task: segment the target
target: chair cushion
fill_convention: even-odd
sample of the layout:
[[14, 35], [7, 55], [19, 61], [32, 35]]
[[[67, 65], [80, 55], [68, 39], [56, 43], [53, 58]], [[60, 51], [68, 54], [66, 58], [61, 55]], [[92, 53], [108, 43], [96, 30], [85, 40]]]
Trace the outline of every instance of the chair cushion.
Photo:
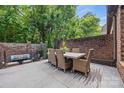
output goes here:
[[23, 54], [21, 55], [11, 55], [11, 59], [10, 57], [11, 61], [23, 60], [32, 58], [30, 56], [30, 54]]

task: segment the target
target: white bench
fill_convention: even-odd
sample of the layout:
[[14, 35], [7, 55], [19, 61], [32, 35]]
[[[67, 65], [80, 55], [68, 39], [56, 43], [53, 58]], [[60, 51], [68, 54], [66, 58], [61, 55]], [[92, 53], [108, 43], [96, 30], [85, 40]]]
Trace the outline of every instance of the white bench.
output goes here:
[[29, 54], [22, 54], [18, 55], [11, 55], [10, 59], [12, 63], [13, 62], [18, 61], [20, 65], [21, 63], [22, 65], [22, 61], [25, 60], [31, 59], [31, 55]]

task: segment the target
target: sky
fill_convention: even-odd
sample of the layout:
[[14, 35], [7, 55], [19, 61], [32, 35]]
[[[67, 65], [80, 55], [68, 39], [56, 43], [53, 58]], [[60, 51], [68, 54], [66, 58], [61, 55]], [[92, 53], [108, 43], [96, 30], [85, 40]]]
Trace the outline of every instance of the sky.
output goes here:
[[80, 17], [81, 17], [87, 13], [87, 12], [91, 12], [99, 18], [100, 18], [100, 26], [103, 26], [106, 22], [107, 15], [106, 10], [106, 6], [104, 5], [79, 5], [78, 7], [77, 5], [76, 11], [76, 15]]

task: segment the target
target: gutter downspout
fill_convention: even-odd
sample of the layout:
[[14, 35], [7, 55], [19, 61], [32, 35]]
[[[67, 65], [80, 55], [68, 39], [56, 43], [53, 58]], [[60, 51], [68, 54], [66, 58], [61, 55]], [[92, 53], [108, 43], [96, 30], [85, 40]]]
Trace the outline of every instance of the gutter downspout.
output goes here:
[[117, 43], [116, 38], [116, 15], [114, 15], [113, 18], [113, 64], [112, 65], [116, 66], [117, 57], [116, 52], [117, 54], [116, 50], [117, 51], [116, 41]]
[[113, 61], [111, 65], [114, 66], [112, 65], [116, 66], [116, 15], [113, 14], [112, 20], [112, 24], [110, 33], [113, 35], [113, 60], [112, 58]]

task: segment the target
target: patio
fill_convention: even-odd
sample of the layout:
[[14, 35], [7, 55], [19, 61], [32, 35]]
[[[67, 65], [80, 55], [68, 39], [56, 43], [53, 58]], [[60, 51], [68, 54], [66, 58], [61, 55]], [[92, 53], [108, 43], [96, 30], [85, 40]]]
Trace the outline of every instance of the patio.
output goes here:
[[34, 88], [42, 88], [44, 87], [49, 88], [47, 87], [52, 88], [56, 87], [63, 88], [67, 88], [65, 87], [72, 88], [90, 88], [95, 87], [93, 88], [97, 87], [116, 88], [120, 88], [124, 87], [123, 83], [117, 70], [115, 67], [113, 67], [97, 64], [91, 63], [91, 71], [88, 77], [89, 78], [85, 78], [81, 73], [77, 72], [73, 73], [69, 70], [65, 73], [61, 70], [56, 69], [54, 66], [49, 63], [48, 64], [48, 60], [42, 60], [44, 61], [40, 61], [32, 63], [15, 66], [6, 68], [7, 69], [1, 69], [0, 72], [0, 87], [13, 87], [13, 88], [17, 87], [21, 87], [25, 88], [27, 87]]

